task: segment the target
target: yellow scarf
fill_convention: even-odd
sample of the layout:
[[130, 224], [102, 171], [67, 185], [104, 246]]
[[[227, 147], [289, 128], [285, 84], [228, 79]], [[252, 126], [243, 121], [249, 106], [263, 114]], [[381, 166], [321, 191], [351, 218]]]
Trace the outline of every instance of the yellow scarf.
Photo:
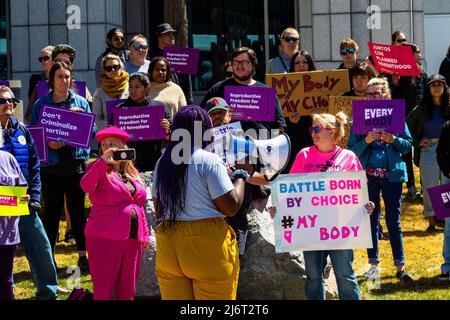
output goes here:
[[103, 76], [102, 77], [102, 88], [105, 93], [111, 97], [116, 98], [121, 96], [124, 92], [128, 81], [129, 75], [127, 72], [123, 71], [121, 75], [117, 77], [111, 78], [107, 78]]

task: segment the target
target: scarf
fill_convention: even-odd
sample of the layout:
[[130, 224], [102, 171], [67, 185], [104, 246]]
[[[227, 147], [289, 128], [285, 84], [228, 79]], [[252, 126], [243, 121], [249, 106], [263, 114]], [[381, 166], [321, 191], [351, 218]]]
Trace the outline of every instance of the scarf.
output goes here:
[[102, 88], [105, 93], [109, 96], [115, 98], [117, 98], [121, 96], [124, 92], [126, 88], [128, 82], [129, 74], [125, 71], [123, 71], [121, 75], [113, 78], [107, 78], [103, 76], [102, 77]]

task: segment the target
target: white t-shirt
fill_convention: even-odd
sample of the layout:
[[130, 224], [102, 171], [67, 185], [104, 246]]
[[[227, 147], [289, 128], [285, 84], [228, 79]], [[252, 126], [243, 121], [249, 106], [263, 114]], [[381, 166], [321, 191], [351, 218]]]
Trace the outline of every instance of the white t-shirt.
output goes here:
[[[216, 207], [213, 200], [229, 192], [235, 188], [233, 184], [228, 176], [226, 168], [220, 157], [213, 153], [197, 148], [196, 147], [190, 159], [191, 160], [187, 172], [187, 181], [185, 206], [179, 214], [176, 220], [189, 221], [219, 217], [225, 217]], [[157, 178], [156, 174], [157, 168], [154, 172], [152, 194], [156, 199], [156, 186]], [[159, 160], [156, 167], [159, 168]], [[168, 212], [165, 217], [169, 217]]]

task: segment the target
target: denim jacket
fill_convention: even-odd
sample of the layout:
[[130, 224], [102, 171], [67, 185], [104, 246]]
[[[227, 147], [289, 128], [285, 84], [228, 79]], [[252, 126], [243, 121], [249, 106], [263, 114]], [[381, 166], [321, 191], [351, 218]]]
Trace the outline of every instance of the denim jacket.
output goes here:
[[[388, 162], [388, 168], [390, 171], [389, 182], [404, 182], [408, 181], [406, 166], [405, 162], [402, 159], [402, 155], [410, 152], [412, 148], [412, 137], [405, 123], [405, 134], [396, 135], [397, 137], [392, 144], [386, 144], [386, 154]], [[366, 169], [367, 162], [369, 158], [370, 149], [370, 145], [366, 143], [365, 139], [366, 135], [357, 135], [353, 134], [353, 126], [351, 129], [347, 148], [353, 151], [358, 157], [362, 166]]]
[[[89, 105], [86, 99], [78, 95], [71, 91], [69, 91], [69, 96], [66, 101], [66, 106], [54, 106], [53, 99], [53, 90], [50, 93], [36, 101], [34, 105], [33, 105], [30, 122], [30, 125], [39, 125], [38, 121], [42, 106], [47, 105], [60, 108], [66, 109], [70, 109], [76, 107], [82, 108], [84, 112], [91, 112]], [[71, 147], [71, 152], [74, 159], [88, 161], [89, 157], [90, 149], [88, 148]], [[58, 151], [48, 148], [48, 164], [45, 166], [49, 166], [56, 165], [59, 161], [59, 156]], [[92, 135], [95, 136], [96, 131], [96, 127], [94, 123], [94, 127], [92, 131]]]

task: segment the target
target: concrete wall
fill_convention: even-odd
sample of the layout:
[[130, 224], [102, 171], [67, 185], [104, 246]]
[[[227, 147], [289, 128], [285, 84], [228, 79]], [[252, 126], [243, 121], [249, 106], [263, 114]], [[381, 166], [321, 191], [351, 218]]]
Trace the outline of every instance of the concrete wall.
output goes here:
[[[424, 44], [423, 0], [398, 0], [394, 1], [383, 0], [300, 0], [300, 21], [301, 45], [302, 49], [311, 52], [320, 69], [334, 69], [342, 62], [338, 52], [340, 40], [349, 37], [355, 40], [360, 45], [360, 57], [366, 57], [369, 53], [366, 42], [391, 43], [391, 35], [395, 30], [400, 30], [406, 33], [409, 40], [414, 40], [422, 49]], [[379, 29], [367, 27], [368, 14], [367, 9], [371, 4], [379, 7], [381, 11], [380, 20], [381, 24]]]
[[[41, 67], [38, 58], [40, 50], [50, 44], [54, 45], [64, 43], [68, 43], [77, 50], [74, 77], [81, 80], [86, 80], [92, 94], [95, 89], [95, 79], [94, 70], [97, 57], [106, 47], [105, 40], [107, 32], [110, 28], [122, 26], [122, 0], [15, 0], [10, 2], [10, 12], [11, 40], [10, 44], [11, 52], [12, 79], [22, 81], [22, 95], [25, 107], [28, 103], [27, 95], [29, 78], [32, 73], [40, 73]], [[71, 5], [77, 5], [81, 10], [81, 28], [72, 30], [67, 27], [68, 14], [66, 9]]]

